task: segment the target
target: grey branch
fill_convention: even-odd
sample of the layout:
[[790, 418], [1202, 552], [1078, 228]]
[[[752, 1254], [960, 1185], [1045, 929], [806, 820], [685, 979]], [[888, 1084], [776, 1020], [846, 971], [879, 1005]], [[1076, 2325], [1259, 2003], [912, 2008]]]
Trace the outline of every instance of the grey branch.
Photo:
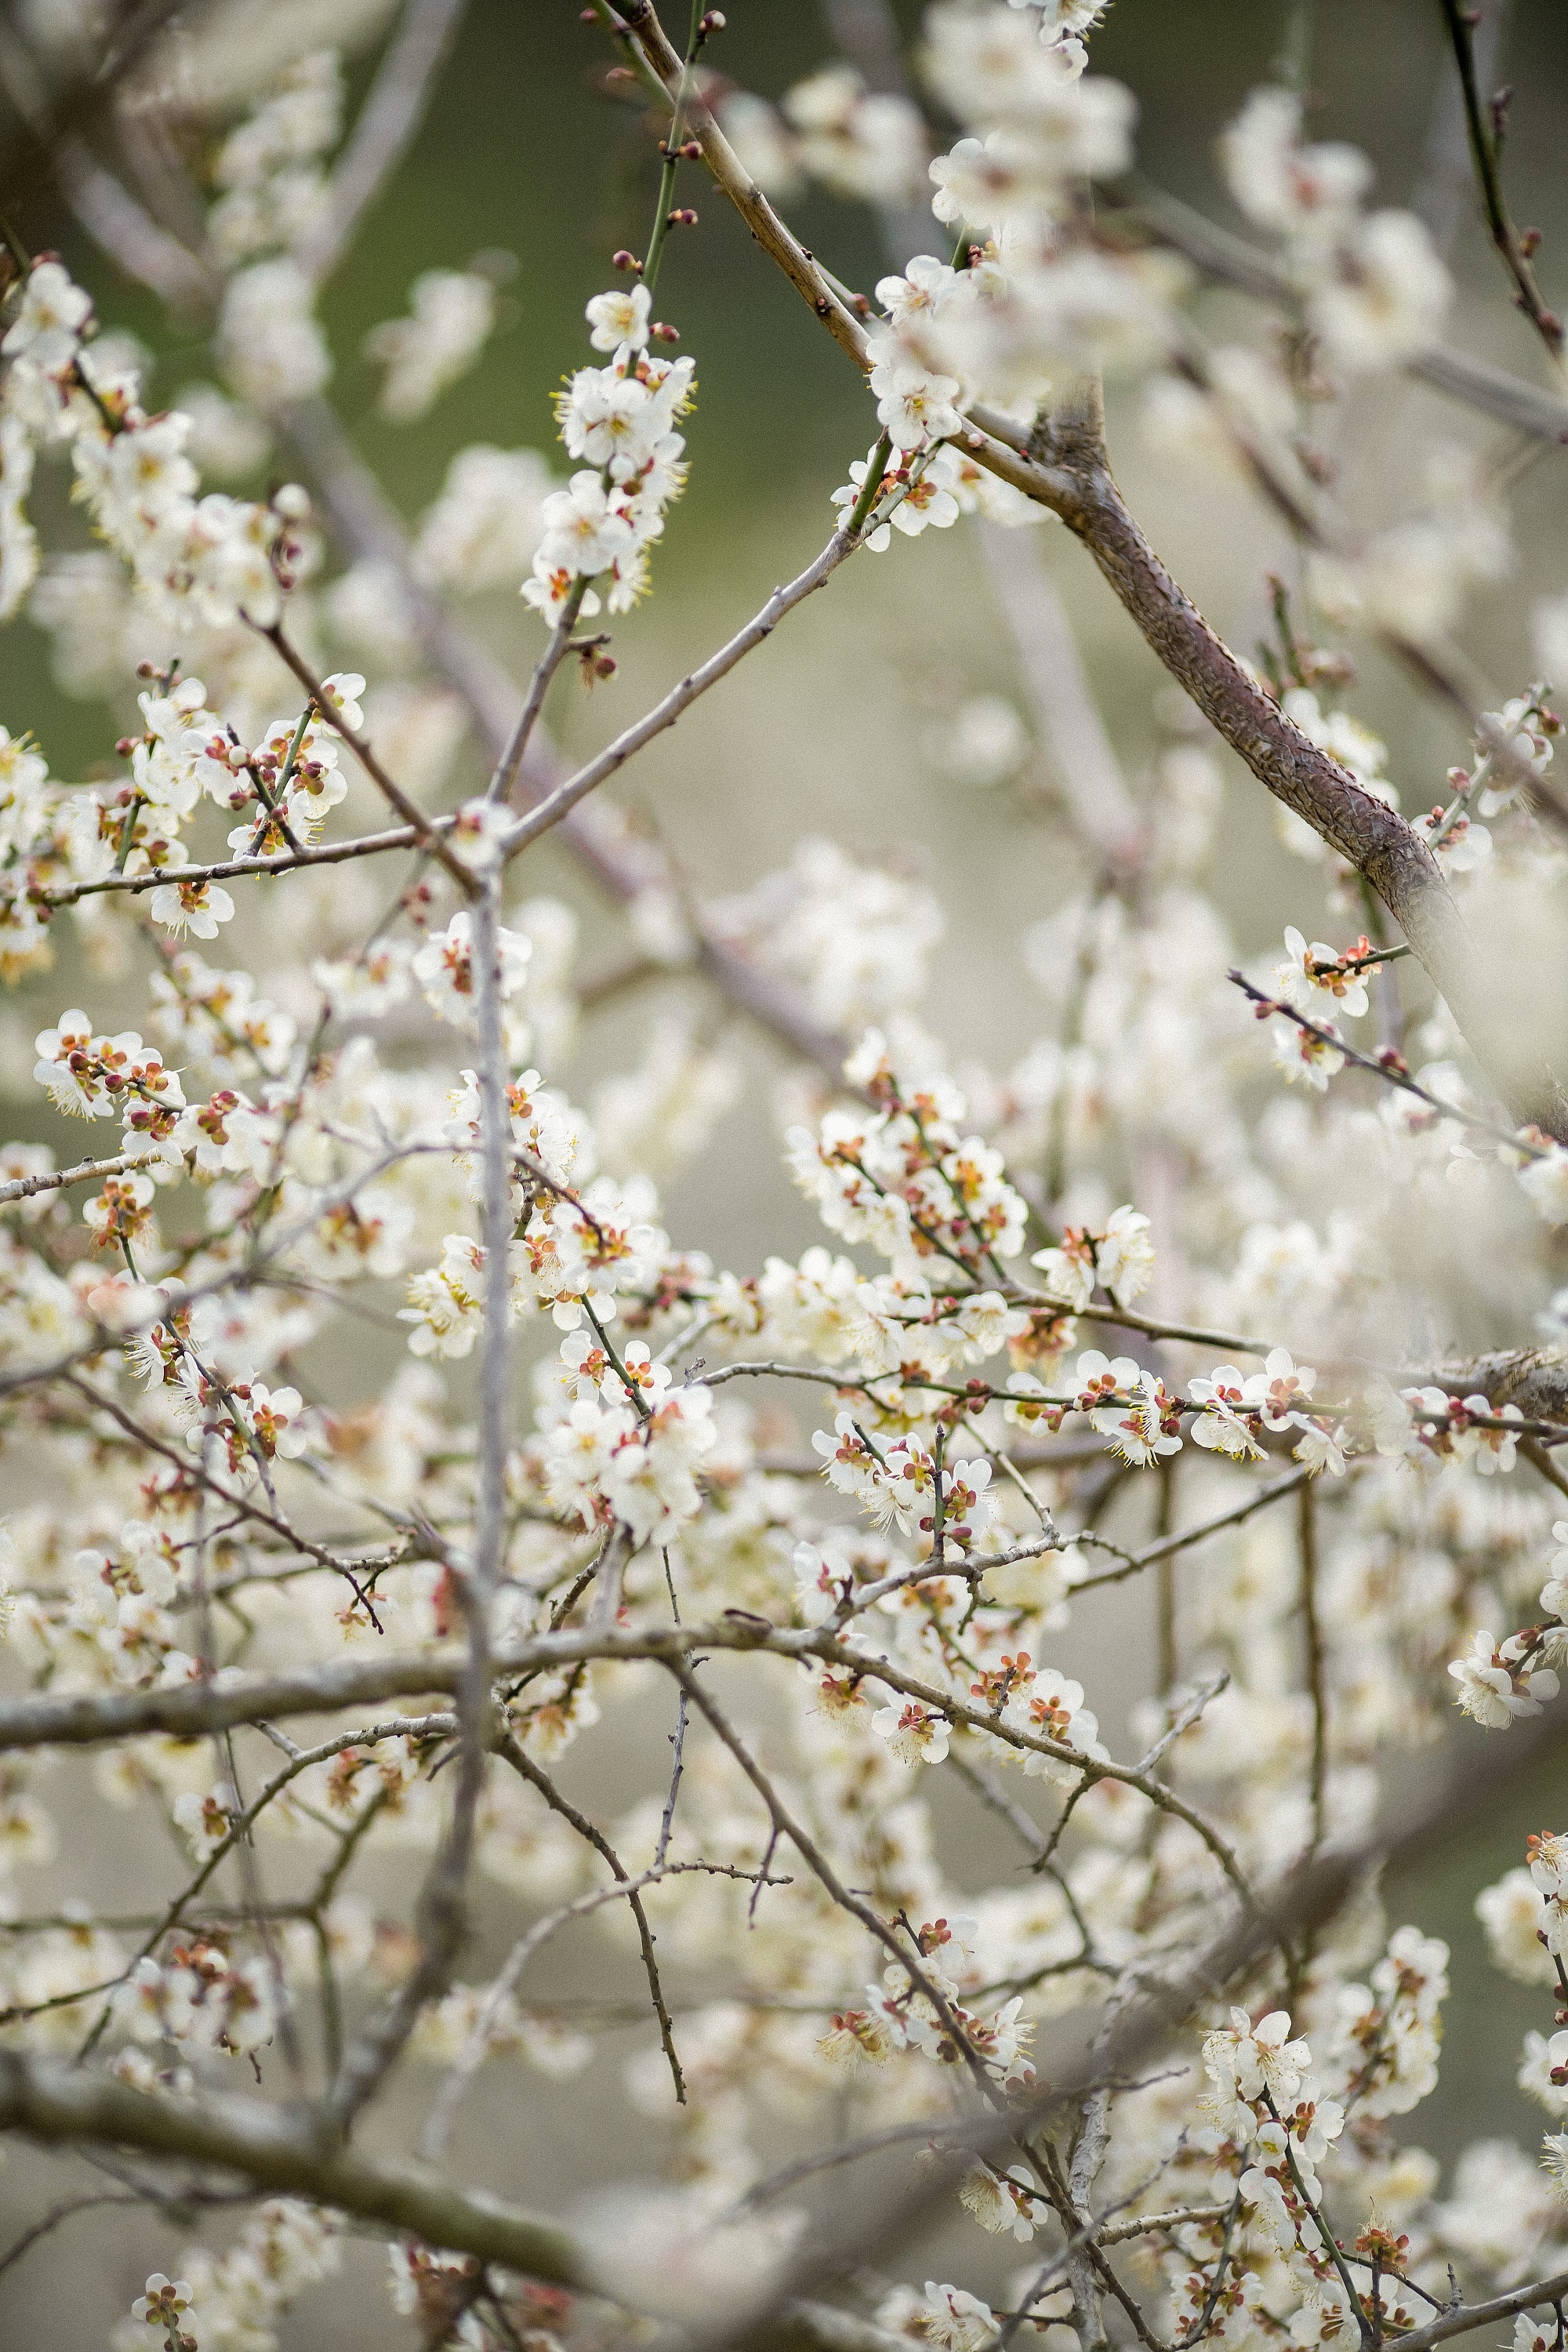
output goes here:
[[460, 22], [466, 0], [409, 0], [401, 25], [386, 50], [327, 190], [325, 205], [304, 239], [300, 258], [318, 284], [330, 274], [343, 256], [362, 218], [388, 183], [418, 131], [437, 77]]
[[101, 1160], [79, 1162], [67, 1170], [12, 1180], [0, 1185], [0, 1207], [31, 1197], [121, 1173], [144, 1166], [158, 1155], [152, 1145]]

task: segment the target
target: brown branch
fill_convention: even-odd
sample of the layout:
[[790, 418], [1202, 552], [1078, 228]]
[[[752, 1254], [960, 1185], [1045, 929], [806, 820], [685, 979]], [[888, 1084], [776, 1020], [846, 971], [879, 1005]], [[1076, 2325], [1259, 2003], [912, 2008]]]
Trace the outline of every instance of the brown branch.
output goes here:
[[904, 1971], [942, 2022], [956, 2054], [968, 2067], [982, 2095], [994, 2107], [1002, 2105], [1000, 2094], [947, 1999], [922, 1967], [911, 1937], [902, 1940], [861, 1896], [845, 1885], [816, 1842], [784, 1804], [773, 1784], [689, 1664], [664, 1660], [690, 1702], [698, 1708], [757, 1792], [766, 1809], [774, 1838], [788, 1838], [831, 1900], [858, 1922]]
[[286, 1520], [228, 1488], [201, 1467], [199, 1461], [153, 1433], [116, 1401], [99, 1391], [76, 1374], [68, 1371], [61, 1376], [95, 1410], [109, 1414], [136, 1444], [171, 1463], [194, 1485], [213, 1495], [249, 1522], [263, 1526], [331, 1572], [347, 1577], [359, 1599], [364, 1599], [351, 1565], [290, 1527]]
[[189, 866], [155, 870], [141, 876], [116, 875], [34, 894], [37, 902], [53, 908], [70, 905], [87, 897], [110, 892], [142, 893], [171, 882], [182, 884], [277, 875], [298, 868], [315, 866], [412, 847], [450, 828], [453, 818], [442, 816], [370, 835], [363, 835], [271, 857], [241, 857], [203, 866]]
[[1269, 791], [1362, 874], [1401, 928], [1454, 1016], [1483, 1070], [1515, 1116], [1568, 1139], [1568, 1099], [1532, 1046], [1523, 1045], [1493, 1003], [1473, 942], [1429, 848], [1403, 817], [1356, 782], [1335, 761], [1313, 744], [1238, 662], [1160, 561], [1121, 499], [1106, 458], [1096, 402], [1047, 419], [1036, 437], [1051, 461], [1052, 479], [1067, 476], [1077, 486], [1071, 499], [1047, 499], [1080, 540], [1163, 664]]
[[[255, 2101], [205, 2097], [172, 2100], [142, 2095], [110, 2078], [8, 2050], [0, 2052], [0, 2126], [47, 2144], [107, 2144], [232, 2171], [262, 2189], [294, 2194], [423, 2240], [569, 2286], [589, 2284], [588, 2267], [574, 2242], [557, 2225], [457, 2187], [423, 2167], [371, 2158], [322, 2142], [308, 2121]], [[1465, 1747], [1456, 1770], [1424, 1783], [1423, 1802], [1405, 1822], [1352, 1854], [1325, 1858], [1272, 1892], [1265, 1921], [1226, 1927], [1184, 1971], [1132, 2003], [1094, 2061], [1064, 2059], [1046, 2093], [995, 2117], [973, 2117], [966, 2145], [982, 2156], [1056, 2104], [1130, 2073], [1165, 2045], [1187, 2017], [1252, 1965], [1275, 1936], [1291, 1934], [1329, 1917], [1373, 1860], [1415, 1850], [1434, 1827], [1492, 1797], [1501, 1783], [1535, 1766], [1552, 1736], [1537, 1734], [1492, 1769], [1477, 1770]], [[869, 2206], [844, 2209], [832, 2228], [817, 2231], [778, 2288], [755, 2297], [744, 2320], [719, 2313], [701, 2340], [710, 2347], [735, 2341], [741, 2327], [752, 2345], [780, 2344], [796, 2295], [875, 2249], [883, 2260], [921, 2230], [951, 2189], [946, 2175]], [[1558, 2276], [1477, 2305], [1460, 2306], [1403, 2340], [1417, 2351], [1568, 2291], [1568, 2276]]]
[[[1493, 1004], [1468, 932], [1430, 850], [1404, 818], [1367, 792], [1301, 732], [1240, 664], [1168, 572], [1121, 500], [1107, 461], [1098, 394], [1069, 401], [1029, 435], [980, 405], [973, 405], [961, 444], [979, 463], [1057, 514], [1084, 544], [1152, 650], [1265, 786], [1362, 874], [1404, 930], [1491, 1082], [1518, 1115], [1562, 1139], [1568, 1139], [1568, 1099], [1538, 1054], [1519, 1041]], [[692, 104], [689, 126], [715, 178], [765, 249], [858, 366], [869, 365], [865, 331], [835, 295], [827, 278], [762, 196], [704, 106]], [[681, 61], [663, 33], [651, 0], [633, 0], [621, 12], [629, 52], [667, 97], [679, 79]]]
[[673, 2028], [653, 1949], [653, 1936], [640, 1893], [608, 1841], [592, 1822], [566, 1799], [552, 1780], [510, 1733], [498, 1742], [497, 1754], [541, 1793], [548, 1805], [601, 1855], [612, 1871], [619, 1892], [626, 1895], [637, 1926], [644, 1967], [666, 2060], [670, 2071], [678, 2105], [687, 2103], [684, 2080], [673, 2036]]
[[27, 1198], [144, 1167], [157, 1157], [155, 1150], [150, 1146], [101, 1160], [80, 1162], [68, 1169], [10, 1181], [0, 1185], [0, 1206], [9, 1205]]
[[[1121, 2081], [1167, 2048], [1194, 2011], [1204, 2013], [1272, 1947], [1329, 1921], [1371, 1867], [1416, 1853], [1439, 1828], [1444, 1834], [1533, 1768], [1538, 1773], [1544, 1750], [1559, 1746], [1559, 1735], [1547, 1731], [1531, 1737], [1528, 1748], [1479, 1769], [1466, 1741], [1448, 1771], [1426, 1777], [1417, 1801], [1352, 1853], [1328, 1854], [1276, 1883], [1261, 1904], [1259, 1918], [1230, 1923], [1184, 1968], [1142, 1991], [1099, 2049], [1064, 2050], [1044, 2089], [999, 2118], [974, 2117], [964, 2146], [983, 2158], [1104, 2081]], [[700, 2337], [700, 2352], [721, 2352], [742, 2343], [750, 2352], [784, 2352], [784, 2320], [799, 2297], [871, 2260], [885, 2270], [904, 2252], [924, 2248], [952, 2196], [952, 2173], [932, 2168], [917, 2186], [840, 2201], [830, 2221], [816, 2229], [772, 2293], [757, 2296], [745, 2317], [718, 2323]], [[1568, 2279], [1554, 2278], [1482, 2305], [1459, 2306], [1426, 2329], [1400, 2339], [1416, 2351], [1568, 2290]]]

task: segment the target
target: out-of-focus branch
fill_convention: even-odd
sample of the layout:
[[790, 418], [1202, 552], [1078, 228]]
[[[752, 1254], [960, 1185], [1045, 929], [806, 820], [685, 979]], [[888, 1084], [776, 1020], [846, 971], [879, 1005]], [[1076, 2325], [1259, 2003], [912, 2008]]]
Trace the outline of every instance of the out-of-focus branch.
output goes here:
[[[1195, 265], [1205, 275], [1269, 302], [1294, 309], [1298, 297], [1284, 269], [1269, 256], [1163, 191], [1139, 188], [1134, 210], [1145, 227]], [[1452, 348], [1435, 346], [1405, 362], [1405, 373], [1453, 400], [1484, 413], [1526, 435], [1559, 445], [1568, 441], [1568, 402], [1548, 390], [1529, 384], [1484, 361]]]
[[455, 2185], [443, 2174], [416, 2165], [362, 2156], [323, 2141], [308, 2118], [263, 2103], [229, 2097], [169, 2099], [142, 2094], [104, 2074], [50, 2063], [9, 2048], [0, 2053], [0, 2127], [46, 2145], [98, 2144], [236, 2172], [258, 2189], [299, 2196], [342, 2212], [413, 2235], [427, 2245], [457, 2249], [534, 2277], [570, 2286], [587, 2284], [586, 2264], [572, 2238], [554, 2222]]
[[986, 568], [1011, 632], [1022, 672], [1060, 790], [1082, 837], [1112, 864], [1126, 864], [1136, 858], [1144, 827], [1129, 793], [1088, 683], [1081, 656], [1062, 603], [1032, 533], [983, 521], [980, 537]]
[[[1240, 1504], [1201, 1523], [1175, 1531], [1126, 1558], [1117, 1566], [1080, 1579], [1073, 1587], [1075, 1594], [1095, 1587], [1122, 1581], [1219, 1532], [1242, 1522], [1291, 1493], [1306, 1488], [1313, 1474], [1302, 1467], [1257, 1489]], [[1082, 1541], [1082, 1537], [1066, 1536], [1063, 1542]]]
[[409, 0], [400, 26], [384, 56], [328, 186], [323, 206], [303, 238], [298, 254], [302, 266], [317, 283], [327, 278], [342, 260], [362, 219], [389, 181], [418, 131], [437, 74], [461, 19], [466, 0]]
[[0, 161], [0, 213], [10, 214], [18, 197], [31, 194], [51, 169], [63, 142], [89, 128], [112, 101], [115, 91], [155, 42], [181, 5], [181, 0], [135, 0], [119, 14], [91, 66], [53, 94], [45, 94], [35, 82], [37, 103], [16, 104], [22, 133]]

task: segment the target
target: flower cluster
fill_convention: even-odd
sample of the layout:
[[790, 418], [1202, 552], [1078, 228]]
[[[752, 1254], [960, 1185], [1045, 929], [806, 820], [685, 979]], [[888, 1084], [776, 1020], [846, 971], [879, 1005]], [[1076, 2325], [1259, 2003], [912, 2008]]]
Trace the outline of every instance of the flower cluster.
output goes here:
[[568, 613], [592, 618], [601, 608], [600, 595], [586, 583], [608, 573], [605, 602], [612, 613], [626, 612], [647, 589], [649, 550], [663, 532], [665, 509], [685, 487], [684, 440], [675, 425], [691, 404], [696, 383], [693, 361], [666, 357], [651, 349], [651, 299], [646, 286], [635, 285], [626, 292], [595, 296], [586, 310], [595, 347], [613, 354], [606, 365], [575, 370], [555, 404], [560, 433], [570, 457], [584, 462], [564, 488], [549, 494], [540, 509], [542, 537], [521, 593], [553, 626]]

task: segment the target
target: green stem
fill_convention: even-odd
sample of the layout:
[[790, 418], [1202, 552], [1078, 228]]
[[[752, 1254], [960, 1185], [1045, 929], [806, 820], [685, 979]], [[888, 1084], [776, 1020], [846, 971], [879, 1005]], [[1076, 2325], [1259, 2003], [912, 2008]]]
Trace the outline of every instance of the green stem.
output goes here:
[[136, 822], [141, 811], [146, 804], [144, 798], [138, 793], [132, 798], [123, 824], [118, 846], [114, 870], [118, 874], [124, 872], [133, 843]]
[[673, 105], [670, 125], [665, 144], [665, 160], [661, 173], [655, 223], [642, 274], [642, 282], [652, 296], [670, 225], [686, 102], [698, 46], [703, 0], [691, 0], [689, 37], [683, 71]]
[[871, 510], [881, 485], [891, 446], [890, 435], [884, 431], [870, 456], [860, 493], [846, 527], [846, 536], [852, 539], [858, 537]]

